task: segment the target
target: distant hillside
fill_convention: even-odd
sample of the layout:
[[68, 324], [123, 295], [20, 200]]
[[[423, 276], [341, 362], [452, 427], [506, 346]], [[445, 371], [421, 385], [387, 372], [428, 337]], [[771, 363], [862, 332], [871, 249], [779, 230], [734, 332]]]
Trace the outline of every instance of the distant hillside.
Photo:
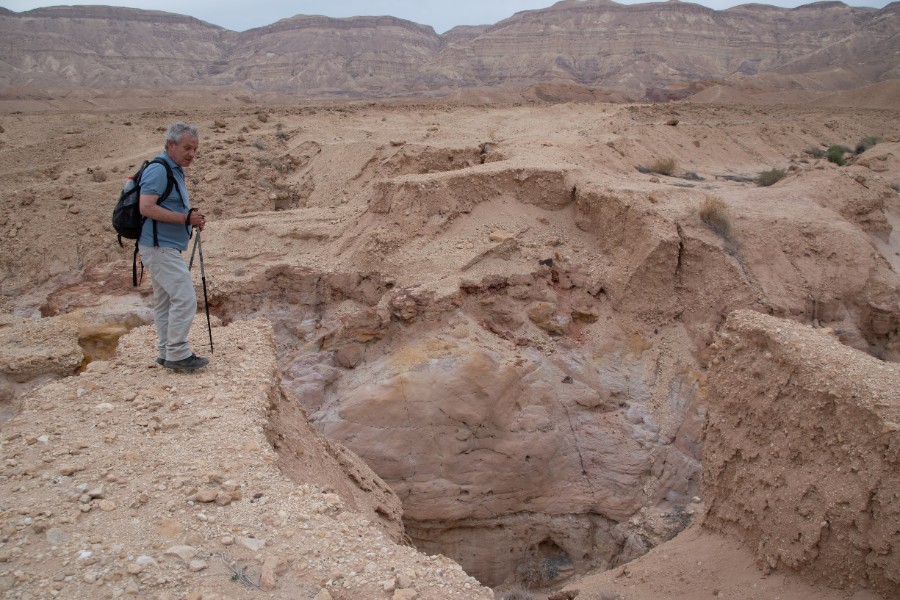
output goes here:
[[775, 72], [795, 78], [809, 74], [820, 92], [849, 89], [900, 77], [900, 2], [879, 9], [850, 7], [840, 2], [820, 2], [793, 9], [750, 4], [721, 11], [681, 2], [622, 5], [606, 0], [565, 0], [545, 9], [520, 12], [490, 27], [458, 27], [441, 36], [426, 26], [391, 17], [357, 17], [341, 19], [300, 15], [239, 34], [190, 17], [164, 12], [100, 6], [51, 7], [16, 13], [0, 8], [0, 85], [17, 87], [118, 89], [137, 88], [243, 87], [249, 92], [280, 92], [302, 97], [346, 97], [355, 98], [446, 94], [458, 89], [512, 86], [523, 89], [542, 83], [562, 83], [614, 92], [632, 99], [660, 99], [677, 95], [666, 88], [696, 82], [712, 82], [737, 74]]

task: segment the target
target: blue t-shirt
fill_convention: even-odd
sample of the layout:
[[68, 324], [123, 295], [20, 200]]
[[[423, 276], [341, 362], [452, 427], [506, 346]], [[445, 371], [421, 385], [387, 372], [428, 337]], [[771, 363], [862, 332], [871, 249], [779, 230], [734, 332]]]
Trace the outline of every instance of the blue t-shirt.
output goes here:
[[[169, 195], [160, 205], [165, 208], [183, 214], [187, 214], [190, 208], [189, 196], [186, 188], [183, 169], [175, 163], [164, 151], [157, 157], [166, 161], [172, 169], [175, 183]], [[158, 246], [178, 249], [182, 251], [186, 250], [190, 239], [190, 227], [183, 224], [168, 223], [156, 221], [157, 229]], [[167, 186], [167, 175], [164, 165], [154, 163], [149, 165], [144, 171], [141, 179], [141, 194], [162, 196]], [[153, 221], [149, 218], [145, 220], [139, 242], [141, 246], [154, 247], [153, 226]]]

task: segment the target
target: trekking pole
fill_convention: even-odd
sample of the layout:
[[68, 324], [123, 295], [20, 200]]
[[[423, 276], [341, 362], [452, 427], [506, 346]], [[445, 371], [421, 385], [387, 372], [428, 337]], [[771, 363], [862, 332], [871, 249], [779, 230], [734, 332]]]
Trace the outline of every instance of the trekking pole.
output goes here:
[[[198, 228], [196, 231], [195, 247], [198, 251], [200, 266], [205, 308], [207, 322], [208, 326], [210, 346], [210, 352], [214, 353], [212, 336], [209, 310], [207, 294], [207, 288], [203, 256], [202, 249], [202, 245], [200, 237], [200, 231]], [[192, 261], [193, 259], [193, 252], [192, 254]]]
[[192, 268], [193, 264], [195, 255], [197, 251], [197, 248], [199, 240], [199, 234], [194, 240], [194, 242], [190, 259], [189, 264], [189, 272]]

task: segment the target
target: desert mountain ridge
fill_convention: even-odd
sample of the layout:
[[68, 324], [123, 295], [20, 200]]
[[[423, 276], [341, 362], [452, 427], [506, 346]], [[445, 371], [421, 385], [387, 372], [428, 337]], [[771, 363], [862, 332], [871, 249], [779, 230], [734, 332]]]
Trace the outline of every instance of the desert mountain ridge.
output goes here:
[[19, 13], [0, 11], [0, 80], [4, 98], [57, 96], [67, 90], [199, 90], [255, 97], [270, 93], [299, 98], [378, 98], [445, 95], [500, 89], [528, 90], [543, 85], [556, 86], [549, 96], [590, 97], [609, 100], [662, 100], [686, 97], [714, 84], [784, 90], [809, 90], [816, 96], [900, 78], [896, 30], [900, 29], [900, 2], [879, 9], [851, 7], [839, 2], [820, 2], [789, 9], [749, 3], [719, 12], [697, 4], [676, 2], [623, 5], [607, 0], [563, 1], [544, 9], [523, 11], [492, 25], [457, 27], [440, 36], [429, 26], [389, 16], [334, 18], [300, 15], [238, 33], [189, 17], [171, 13], [107, 6], [56, 6]]

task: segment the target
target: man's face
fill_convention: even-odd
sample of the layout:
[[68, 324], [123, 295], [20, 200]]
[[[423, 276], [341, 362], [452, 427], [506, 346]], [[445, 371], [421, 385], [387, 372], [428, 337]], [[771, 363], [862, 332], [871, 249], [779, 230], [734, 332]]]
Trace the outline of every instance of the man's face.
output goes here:
[[169, 142], [167, 149], [168, 154], [176, 164], [182, 167], [186, 167], [190, 165], [194, 158], [199, 144], [199, 139], [186, 134], [184, 134], [177, 143], [173, 142]]

